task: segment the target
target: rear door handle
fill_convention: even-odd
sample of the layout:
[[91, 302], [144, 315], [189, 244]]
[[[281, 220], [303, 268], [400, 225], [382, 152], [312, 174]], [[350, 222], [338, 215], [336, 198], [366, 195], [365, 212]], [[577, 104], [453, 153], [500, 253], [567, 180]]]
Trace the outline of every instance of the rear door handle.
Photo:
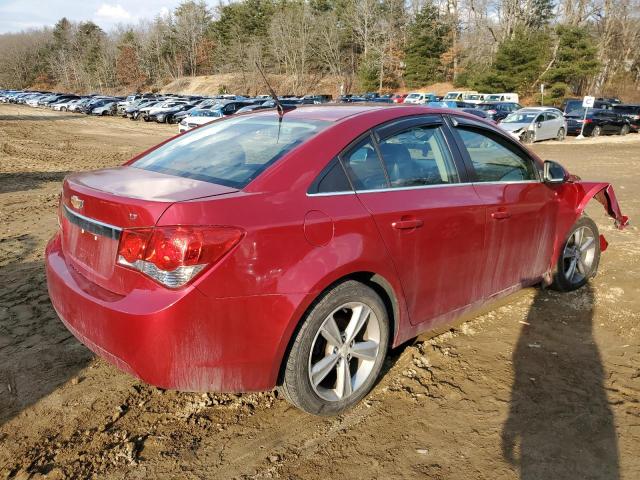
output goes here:
[[406, 220], [401, 220], [392, 222], [391, 226], [396, 229], [410, 229], [422, 227], [424, 223], [421, 219], [408, 219]]
[[491, 215], [492, 218], [497, 220], [510, 218], [511, 216], [511, 214], [509, 212], [505, 211], [495, 211], [497, 212], [492, 212]]

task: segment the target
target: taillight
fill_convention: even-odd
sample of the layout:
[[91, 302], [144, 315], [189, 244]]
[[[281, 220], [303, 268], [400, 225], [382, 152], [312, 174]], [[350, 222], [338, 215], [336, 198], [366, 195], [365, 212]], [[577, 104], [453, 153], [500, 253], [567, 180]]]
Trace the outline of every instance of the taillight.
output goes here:
[[196, 227], [178, 226], [160, 227], [123, 230], [119, 242], [117, 264], [139, 271], [165, 286], [171, 288], [178, 288], [187, 284], [205, 269], [216, 263], [238, 243], [245, 232], [235, 227], [201, 226]]

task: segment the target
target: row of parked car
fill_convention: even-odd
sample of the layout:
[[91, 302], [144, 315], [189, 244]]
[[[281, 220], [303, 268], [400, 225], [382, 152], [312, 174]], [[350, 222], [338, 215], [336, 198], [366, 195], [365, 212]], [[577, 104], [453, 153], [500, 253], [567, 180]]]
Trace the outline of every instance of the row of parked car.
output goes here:
[[[252, 98], [236, 95], [220, 95], [213, 97], [194, 95], [154, 94], [134, 94], [124, 97], [107, 96], [95, 94], [80, 96], [81, 95], [44, 92], [5, 91], [0, 90], [0, 102], [24, 104], [34, 107], [45, 107], [58, 111], [67, 111], [102, 116], [120, 116], [131, 120], [152, 121], [160, 123], [179, 124], [179, 131], [185, 131], [218, 118], [238, 113], [275, 107], [275, 102], [269, 95], [260, 95]], [[302, 97], [287, 96], [280, 99], [281, 103], [287, 105], [318, 104], [330, 100], [329, 96], [309, 95]]]
[[[512, 135], [525, 143], [551, 139], [563, 140], [567, 135], [597, 136], [607, 134], [625, 134], [640, 131], [640, 105], [623, 103], [617, 98], [597, 99], [596, 104], [585, 112], [580, 99], [566, 99], [561, 109], [550, 107], [521, 107], [517, 93], [482, 94], [470, 91], [452, 91], [441, 97], [429, 92], [411, 92], [407, 94], [381, 95], [370, 93], [359, 95], [347, 95], [337, 98], [339, 103], [421, 104], [432, 107], [458, 109], [496, 123]], [[134, 94], [124, 97], [105, 96], [96, 94], [82, 96], [73, 94], [0, 90], [0, 101], [23, 104], [35, 107], [46, 107], [59, 111], [69, 111], [101, 116], [116, 115], [136, 121], [178, 124], [179, 132], [183, 132], [225, 116], [262, 109], [275, 108], [275, 101], [268, 95], [249, 97], [237, 95], [220, 95], [213, 97], [194, 95], [156, 94]], [[301, 105], [326, 103], [333, 100], [329, 95], [309, 95], [301, 97], [287, 96], [279, 98], [279, 102], [285, 106], [294, 107]]]

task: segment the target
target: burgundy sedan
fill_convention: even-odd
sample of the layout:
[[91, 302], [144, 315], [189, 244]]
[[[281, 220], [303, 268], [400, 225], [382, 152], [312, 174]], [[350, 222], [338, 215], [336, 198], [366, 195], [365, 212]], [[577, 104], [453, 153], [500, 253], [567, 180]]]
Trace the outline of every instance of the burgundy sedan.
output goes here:
[[554, 162], [544, 162], [495, 126], [465, 113], [414, 106], [305, 106], [288, 112], [282, 118], [273, 110], [221, 119], [172, 139], [137, 156], [122, 167], [75, 174], [65, 178], [59, 210], [60, 228], [46, 248], [46, 267], [50, 297], [62, 321], [77, 338], [97, 354], [144, 381], [165, 388], [193, 391], [239, 392], [271, 389], [277, 386], [294, 405], [314, 414], [336, 414], [358, 402], [373, 387], [388, 349], [528, 285], [543, 283], [566, 292], [581, 287], [595, 274], [606, 243], [593, 221], [582, 213], [587, 202], [595, 196], [621, 228], [626, 224], [610, 184], [580, 181]]

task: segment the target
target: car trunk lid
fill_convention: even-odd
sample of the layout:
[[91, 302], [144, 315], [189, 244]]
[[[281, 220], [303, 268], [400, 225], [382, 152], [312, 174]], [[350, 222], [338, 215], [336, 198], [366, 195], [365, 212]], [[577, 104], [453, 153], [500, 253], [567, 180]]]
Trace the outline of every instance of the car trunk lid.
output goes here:
[[70, 265], [89, 280], [115, 293], [125, 294], [131, 283], [123, 280], [132, 274], [116, 264], [119, 239], [123, 228], [153, 227], [167, 208], [177, 202], [232, 193], [238, 190], [220, 185], [131, 167], [120, 167], [70, 175], [65, 179], [60, 208], [60, 220], [62, 231], [63, 250]]

